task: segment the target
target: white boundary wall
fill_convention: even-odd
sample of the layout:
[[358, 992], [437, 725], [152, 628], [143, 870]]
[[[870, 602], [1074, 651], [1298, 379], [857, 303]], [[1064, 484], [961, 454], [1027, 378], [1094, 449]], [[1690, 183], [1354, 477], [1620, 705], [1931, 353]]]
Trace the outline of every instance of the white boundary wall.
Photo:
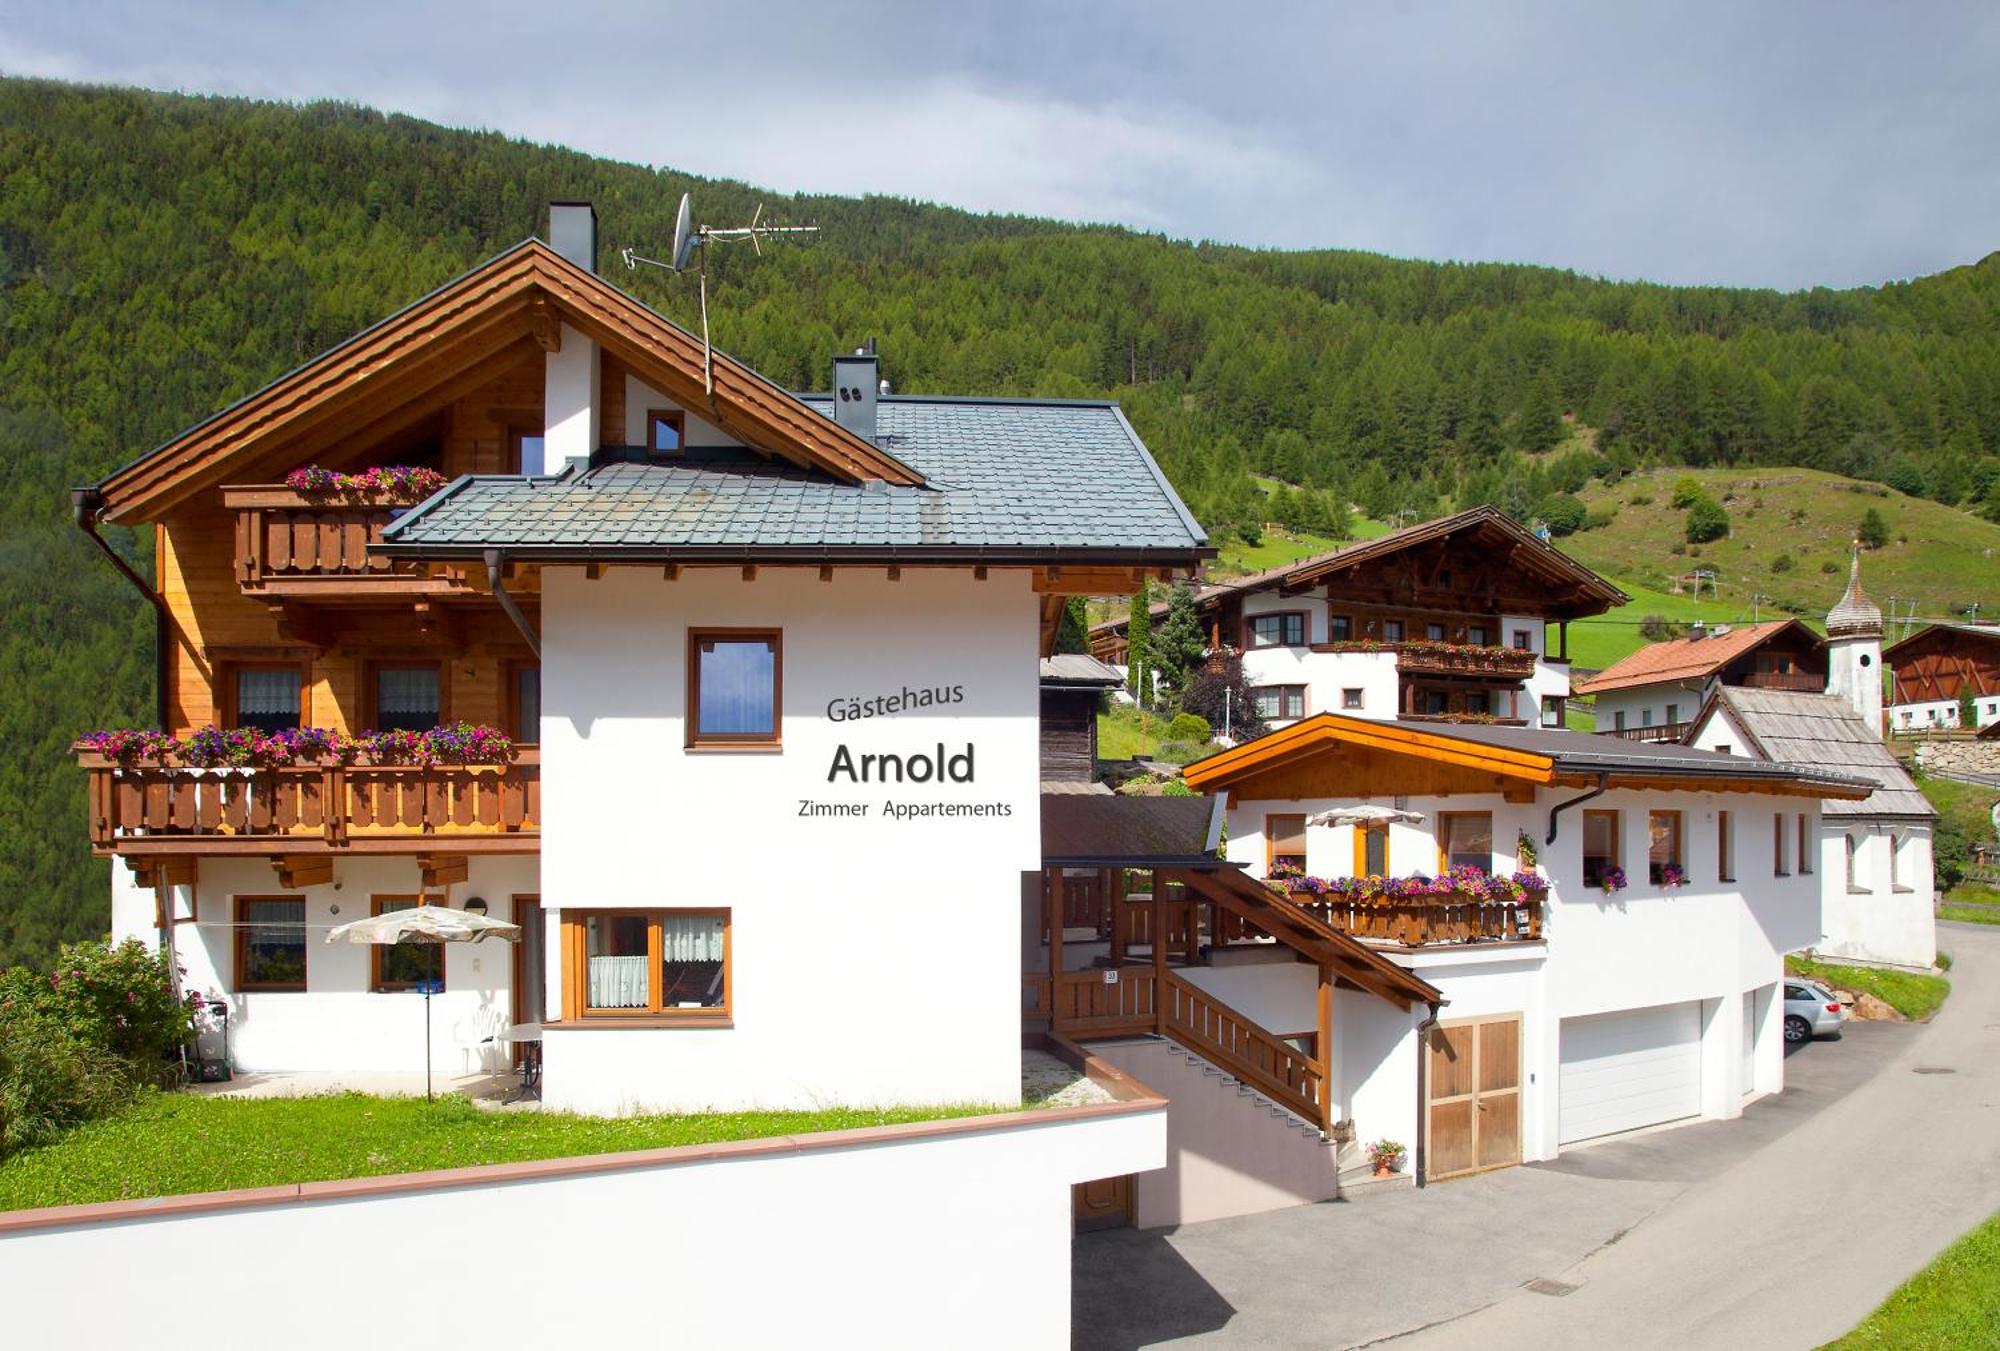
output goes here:
[[[394, 1346], [1021, 1348], [1069, 1346], [1072, 1183], [1160, 1167], [1166, 1159], [1164, 1106], [1033, 1124], [937, 1132], [882, 1143], [773, 1149], [771, 1141], [708, 1148], [695, 1161], [539, 1176], [562, 1165], [514, 1165], [523, 1180], [450, 1187], [395, 1177], [312, 1187], [310, 1200], [138, 1218], [110, 1217], [63, 1228], [0, 1234], [0, 1270], [7, 1274], [7, 1340], [15, 1346], [140, 1345], [158, 1341], [163, 1311], [207, 1307], [204, 1345], [315, 1348]], [[424, 1277], [398, 1278], [397, 1244], [425, 1252]], [[201, 1268], [216, 1264], [224, 1284], [203, 1301]], [[117, 1298], [105, 1298], [106, 1273], [116, 1273]]]

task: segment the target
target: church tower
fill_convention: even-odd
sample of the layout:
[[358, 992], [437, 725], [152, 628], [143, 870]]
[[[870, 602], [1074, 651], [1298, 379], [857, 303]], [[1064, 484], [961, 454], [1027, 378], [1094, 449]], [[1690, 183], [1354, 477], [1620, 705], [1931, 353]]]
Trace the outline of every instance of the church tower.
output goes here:
[[1864, 594], [1859, 581], [1859, 545], [1853, 551], [1848, 588], [1826, 617], [1829, 668], [1827, 692], [1842, 698], [1853, 706], [1872, 729], [1880, 730], [1883, 707], [1883, 680], [1881, 662], [1883, 628], [1881, 610]]

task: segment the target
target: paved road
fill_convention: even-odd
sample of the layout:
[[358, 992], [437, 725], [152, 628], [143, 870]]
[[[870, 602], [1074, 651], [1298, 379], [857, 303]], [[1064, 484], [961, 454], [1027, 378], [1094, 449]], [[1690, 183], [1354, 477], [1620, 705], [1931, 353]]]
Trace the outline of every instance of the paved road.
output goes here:
[[1481, 1311], [1395, 1343], [1399, 1348], [1814, 1347], [1845, 1332], [1952, 1240], [2000, 1208], [2000, 930], [1980, 925], [1940, 925], [1941, 942], [1954, 956], [1954, 996], [1930, 1026], [1914, 1030], [1900, 1054], [1846, 1097], [1753, 1154], [1720, 1169], [1618, 1242], [1557, 1275], [1576, 1291], [1557, 1298], [1522, 1290]]
[[[1200, 1347], [1346, 1347], [1391, 1340], [1393, 1347], [1812, 1346], [1842, 1332], [1950, 1240], [2000, 1205], [2000, 929], [1948, 925], [1959, 991], [1930, 1027], [1854, 1023], [1841, 1040], [1812, 1043], [1788, 1058], [1786, 1093], [1752, 1104], [1741, 1121], [1708, 1123], [1571, 1151], [1559, 1160], [1427, 1188], [1360, 1193], [1354, 1200], [1157, 1232], [1116, 1231], [1079, 1238], [1075, 1249], [1073, 1341], [1078, 1348], [1133, 1348], [1183, 1342]], [[1536, 1279], [1578, 1286], [1561, 1298], [1523, 1292]], [[1957, 1073], [1915, 1075], [1915, 1067], [1956, 1069]]]

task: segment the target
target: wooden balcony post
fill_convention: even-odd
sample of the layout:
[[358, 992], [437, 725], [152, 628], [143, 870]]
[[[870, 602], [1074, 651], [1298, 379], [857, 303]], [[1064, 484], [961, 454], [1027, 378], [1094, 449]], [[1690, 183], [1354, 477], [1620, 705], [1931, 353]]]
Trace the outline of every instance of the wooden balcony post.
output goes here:
[[1125, 949], [1122, 919], [1124, 888], [1124, 872], [1122, 868], [1103, 870], [1101, 883], [1109, 921], [1109, 960], [1114, 968], [1121, 967], [1124, 961]]
[[1156, 868], [1151, 875], [1152, 899], [1151, 941], [1155, 980], [1155, 1016], [1156, 1032], [1164, 1037], [1167, 1031], [1167, 1011], [1170, 995], [1167, 987], [1166, 922], [1164, 889], [1165, 877]]
[[1061, 1015], [1061, 979], [1063, 972], [1063, 930], [1066, 919], [1067, 898], [1064, 879], [1060, 867], [1047, 870], [1049, 897], [1050, 895], [1048, 943], [1050, 970], [1050, 1027], [1052, 1032], [1060, 1032], [1062, 1026]]
[[1330, 1135], [1334, 1124], [1332, 1089], [1333, 1063], [1334, 978], [1330, 963], [1318, 963], [1317, 1025], [1314, 1049], [1318, 1072], [1318, 1106], [1319, 1122], [1322, 1133]]

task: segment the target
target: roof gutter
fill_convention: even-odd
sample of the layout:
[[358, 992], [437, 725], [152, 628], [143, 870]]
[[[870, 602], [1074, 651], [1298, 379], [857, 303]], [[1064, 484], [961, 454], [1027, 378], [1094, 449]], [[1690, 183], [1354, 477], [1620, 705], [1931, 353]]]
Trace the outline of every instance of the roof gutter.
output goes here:
[[[835, 545], [818, 544], [786, 546], [637, 546], [506, 545], [500, 550], [513, 562], [553, 565], [602, 564], [765, 565], [839, 563], [854, 565], [916, 564], [1017, 566], [1190, 567], [1220, 552], [1209, 545], [1115, 549], [971, 546]], [[370, 552], [396, 557], [460, 560], [493, 554], [495, 546], [423, 544], [385, 539], [370, 545]]]
[[542, 652], [539, 636], [528, 622], [515, 599], [505, 588], [505, 554], [499, 549], [487, 549], [483, 555], [488, 585], [497, 602], [527, 643], [537, 660], [541, 660]]
[[71, 490], [75, 524], [155, 611], [155, 651], [156, 725], [163, 730], [168, 726], [168, 650], [170, 639], [179, 642], [205, 680], [213, 680], [212, 672], [199, 651], [185, 635], [164, 598], [98, 533], [97, 522], [104, 509], [104, 496], [101, 488], [93, 485], [76, 487]]
[[1552, 845], [1556, 842], [1558, 831], [1558, 817], [1561, 812], [1569, 808], [1578, 806], [1603, 794], [1608, 790], [1610, 774], [1600, 770], [1596, 787], [1575, 797], [1555, 804], [1550, 808], [1548, 828], [1545, 840], [1545, 845]]

